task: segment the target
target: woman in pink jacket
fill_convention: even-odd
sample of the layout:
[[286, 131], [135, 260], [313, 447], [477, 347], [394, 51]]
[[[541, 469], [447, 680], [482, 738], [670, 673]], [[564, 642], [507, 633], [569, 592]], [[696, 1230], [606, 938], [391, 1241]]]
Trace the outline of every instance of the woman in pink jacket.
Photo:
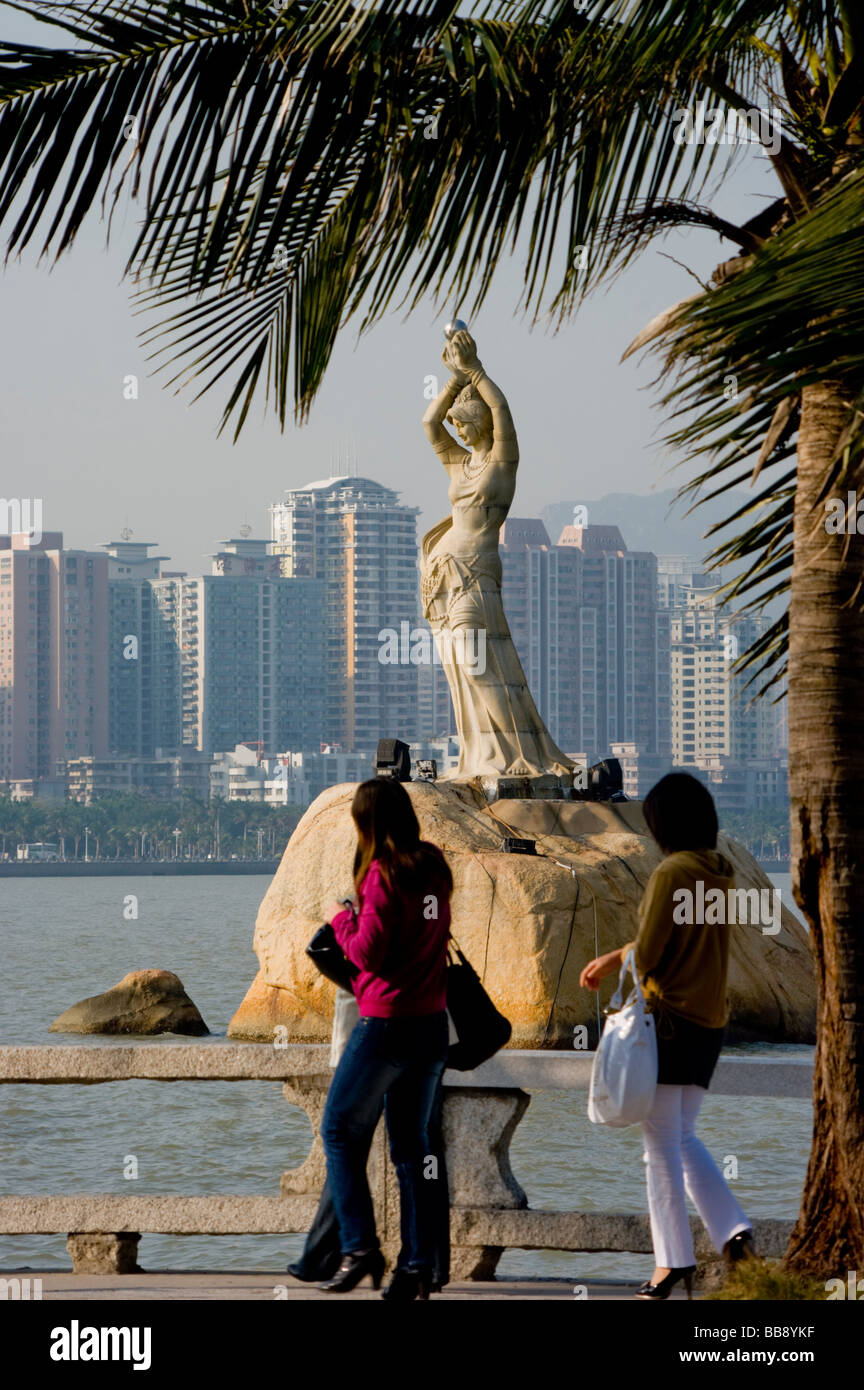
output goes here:
[[440, 849], [420, 839], [417, 819], [405, 788], [396, 781], [375, 778], [358, 786], [351, 809], [359, 838], [353, 868], [360, 909], [338, 913], [331, 925], [344, 954], [360, 971], [353, 984], [360, 1015], [333, 1077], [321, 1126], [328, 1180], [339, 1224], [342, 1260], [335, 1277], [320, 1286], [328, 1292], [348, 1292], [368, 1274], [378, 1289], [384, 1272], [366, 1171], [371, 1138], [385, 1107], [391, 1154], [399, 1182], [402, 1245], [393, 1280], [383, 1297], [398, 1299], [429, 1298], [435, 1234], [434, 1175], [424, 1175], [424, 1161], [430, 1152], [429, 1120], [447, 1057], [446, 968], [452, 876]]

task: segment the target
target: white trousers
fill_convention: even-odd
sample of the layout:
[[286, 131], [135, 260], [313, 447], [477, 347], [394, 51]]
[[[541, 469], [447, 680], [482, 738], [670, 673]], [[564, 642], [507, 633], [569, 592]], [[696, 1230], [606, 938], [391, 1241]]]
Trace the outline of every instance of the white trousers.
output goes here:
[[705, 1091], [702, 1087], [658, 1084], [652, 1109], [642, 1128], [647, 1168], [647, 1188], [653, 1246], [657, 1268], [673, 1269], [696, 1264], [685, 1194], [692, 1199], [718, 1254], [732, 1235], [752, 1228], [706, 1147], [693, 1131]]

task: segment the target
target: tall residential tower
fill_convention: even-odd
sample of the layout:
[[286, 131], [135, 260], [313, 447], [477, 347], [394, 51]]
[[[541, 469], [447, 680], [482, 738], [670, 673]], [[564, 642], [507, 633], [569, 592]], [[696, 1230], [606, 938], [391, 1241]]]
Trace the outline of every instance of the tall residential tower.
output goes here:
[[29, 533], [0, 536], [0, 780], [37, 781], [56, 776], [58, 765], [75, 756], [106, 754], [108, 743], [108, 585], [107, 556], [79, 550], [64, 550], [61, 532], [45, 532], [38, 541]]
[[239, 743], [255, 743], [263, 756], [287, 749], [317, 747], [322, 737], [321, 700], [324, 664], [322, 636], [323, 583], [313, 578], [285, 579], [280, 572], [280, 560], [272, 555], [265, 540], [237, 539], [222, 542], [222, 549], [212, 557], [212, 574], [200, 578], [159, 581], [162, 607], [174, 607], [182, 661], [182, 699], [183, 743], [206, 753], [230, 751]]
[[[407, 660], [388, 660], [393, 645], [386, 636], [414, 629], [419, 600], [416, 524], [417, 508], [401, 505], [397, 492], [365, 477], [333, 477], [287, 491], [285, 500], [270, 506], [273, 551], [280, 556], [284, 576], [319, 580], [323, 587], [323, 618], [324, 678], [318, 695], [322, 738], [347, 750], [372, 751], [381, 737], [415, 739], [419, 730], [418, 701], [418, 667]], [[408, 644], [400, 641], [400, 651], [404, 653]]]
[[151, 758], [157, 749], [177, 751], [182, 744], [180, 650], [174, 604], [162, 602], [161, 562], [168, 557], [149, 554], [155, 544], [124, 539], [105, 544], [108, 555], [109, 618], [109, 746], [112, 753]]

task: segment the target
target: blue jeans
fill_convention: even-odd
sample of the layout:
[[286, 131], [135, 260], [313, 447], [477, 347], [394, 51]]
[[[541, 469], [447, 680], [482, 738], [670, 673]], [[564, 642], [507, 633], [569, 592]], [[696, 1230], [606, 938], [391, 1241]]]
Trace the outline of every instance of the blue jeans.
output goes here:
[[385, 1105], [391, 1157], [396, 1170], [400, 1192], [400, 1221], [402, 1245], [398, 1262], [400, 1268], [430, 1268], [433, 1264], [436, 1208], [433, 1183], [437, 1180], [437, 1165], [430, 1146], [429, 1123], [449, 1048], [446, 1012], [402, 1019], [362, 1017], [356, 1024], [332, 1080], [320, 1129], [327, 1162], [327, 1178], [339, 1225], [342, 1252], [369, 1250], [378, 1243], [366, 1168], [372, 1137]]

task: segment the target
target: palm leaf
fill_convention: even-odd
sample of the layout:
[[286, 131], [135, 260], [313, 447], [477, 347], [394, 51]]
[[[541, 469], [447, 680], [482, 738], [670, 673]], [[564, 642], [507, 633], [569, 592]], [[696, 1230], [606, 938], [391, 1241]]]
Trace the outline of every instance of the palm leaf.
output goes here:
[[[130, 254], [130, 268], [173, 287], [175, 266], [186, 265], [190, 293], [236, 278], [253, 293], [267, 283], [276, 248], [303, 246], [302, 229], [319, 221], [330, 188], [354, 180], [359, 217], [348, 295], [315, 288], [316, 303], [331, 306], [305, 337], [307, 360], [294, 375], [298, 382], [320, 381], [348, 301], [367, 326], [397, 302], [410, 307], [429, 295], [451, 301], [473, 291], [472, 312], [482, 303], [505, 249], [525, 243], [525, 308], [565, 316], [615, 262], [625, 263], [639, 249], [608, 228], [643, 201], [692, 200], [711, 172], [719, 147], [675, 145], [671, 119], [678, 106], [729, 88], [750, 90], [762, 60], [753, 38], [760, 25], [773, 34], [784, 8], [766, 0], [718, 0], [709, 19], [682, 0], [594, 1], [579, 11], [565, 3], [492, 3], [466, 17], [443, 0], [378, 0], [375, 6], [300, 0], [280, 12], [265, 0], [101, 0], [86, 9], [60, 1], [49, 8], [52, 22], [89, 47], [54, 50], [8, 46], [0, 52], [0, 219], [16, 208], [9, 245], [19, 251], [44, 224], [43, 250], [65, 250], [108, 181], [145, 195], [140, 235]], [[139, 116], [140, 138], [131, 152], [122, 127], [131, 103]], [[438, 116], [438, 139], [423, 139], [425, 119]], [[19, 0], [24, 13], [45, 12], [34, 0]], [[310, 397], [302, 394], [294, 404], [302, 416]], [[580, 269], [582, 246], [588, 250], [588, 269]], [[59, 192], [52, 217], [46, 205]]]
[[[671, 321], [661, 345], [654, 344], [675, 380], [661, 402], [678, 423], [665, 440], [688, 463], [707, 459], [706, 467], [682, 489], [698, 502], [745, 482], [755, 463], [771, 477], [757, 497], [713, 531], [740, 523], [746, 512], [756, 512], [756, 521], [711, 552], [714, 565], [745, 561], [744, 571], [727, 587], [727, 597], [748, 596], [743, 610], [756, 611], [788, 589], [792, 555], [793, 470], [777, 474], [794, 451], [798, 396], [804, 386], [828, 379], [847, 384], [850, 400], [849, 421], [824, 480], [820, 503], [834, 490], [846, 487], [864, 447], [864, 250], [864, 170], [853, 170], [809, 214], [780, 232], [755, 253], [741, 272], [715, 289], [685, 303]], [[785, 652], [780, 631], [776, 644], [747, 655], [764, 658], [760, 673], [780, 676]], [[725, 400], [724, 383], [731, 372], [736, 376], [741, 405]], [[824, 512], [810, 518], [814, 527], [823, 524]]]

